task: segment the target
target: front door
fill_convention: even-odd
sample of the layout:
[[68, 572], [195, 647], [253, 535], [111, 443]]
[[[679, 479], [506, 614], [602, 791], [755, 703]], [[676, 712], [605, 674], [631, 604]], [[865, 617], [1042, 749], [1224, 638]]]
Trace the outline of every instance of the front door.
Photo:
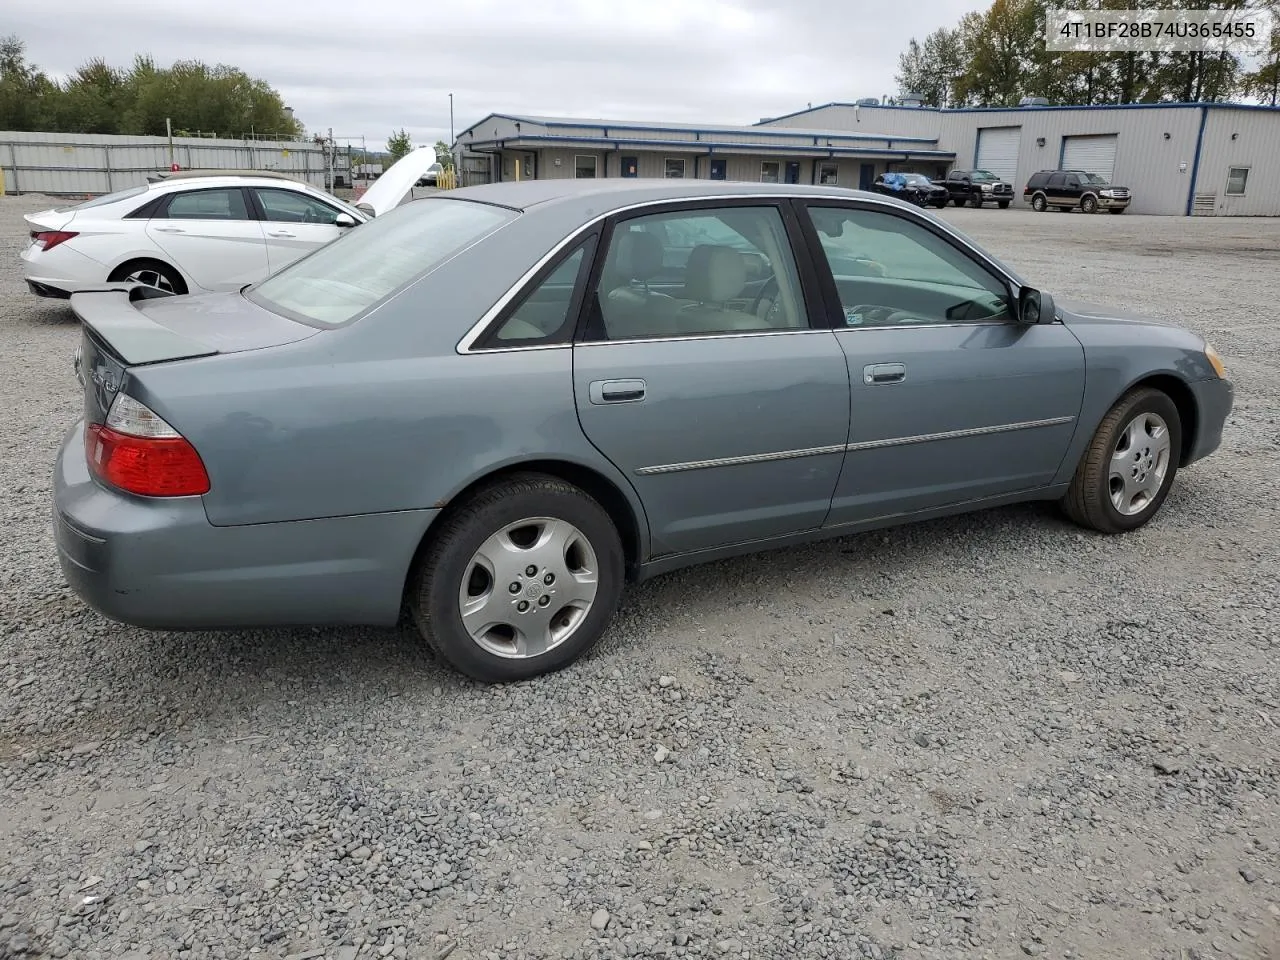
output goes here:
[[710, 161], [710, 180], [727, 180], [727, 162], [725, 158], [712, 157]]
[[333, 206], [299, 191], [280, 188], [251, 187], [262, 218], [270, 272], [275, 273], [313, 250], [338, 238], [345, 229], [336, 225], [336, 219], [340, 211]]
[[836, 310], [837, 337], [848, 358], [851, 381], [851, 419], [846, 458], [828, 524], [849, 524], [1040, 488], [1052, 483], [1076, 428], [1084, 390], [1084, 348], [1062, 324], [1023, 325], [1014, 318], [1011, 286], [988, 265], [918, 218], [851, 206], [815, 205], [809, 209], [832, 274], [823, 277]]
[[184, 274], [205, 291], [235, 290], [264, 278], [268, 272], [268, 259], [263, 230], [250, 205], [246, 191], [238, 186], [187, 190], [173, 193], [166, 204], [152, 215], [146, 226], [146, 235]]
[[800, 181], [800, 163], [796, 161], [786, 162], [784, 181], [789, 184], [798, 184]]
[[859, 189], [865, 191], [870, 191], [874, 182], [875, 176], [875, 165], [871, 163], [862, 163], [860, 166]]
[[589, 291], [586, 330], [574, 348], [575, 399], [585, 436], [631, 481], [645, 507], [655, 555], [676, 554], [820, 527], [830, 507], [848, 431], [848, 376], [845, 357], [832, 331], [812, 328], [809, 318], [820, 313], [814, 283], [802, 288], [781, 205], [719, 202], [673, 204], [668, 210], [616, 222]]

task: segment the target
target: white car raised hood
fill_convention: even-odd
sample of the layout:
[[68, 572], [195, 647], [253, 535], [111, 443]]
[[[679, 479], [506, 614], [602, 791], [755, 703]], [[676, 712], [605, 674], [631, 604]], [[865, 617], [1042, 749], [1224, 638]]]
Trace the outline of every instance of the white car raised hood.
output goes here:
[[434, 148], [423, 146], [411, 151], [384, 171], [381, 175], [354, 205], [368, 216], [379, 216], [398, 206], [417, 181], [425, 175], [429, 167], [437, 161]]

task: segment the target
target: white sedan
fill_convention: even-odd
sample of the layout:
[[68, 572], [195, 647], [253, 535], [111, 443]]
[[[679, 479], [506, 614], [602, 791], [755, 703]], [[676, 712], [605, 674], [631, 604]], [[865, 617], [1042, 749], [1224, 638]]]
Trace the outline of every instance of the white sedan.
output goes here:
[[83, 203], [26, 215], [31, 241], [21, 255], [28, 288], [38, 296], [64, 298], [76, 292], [101, 288], [105, 284], [141, 284], [177, 294], [235, 290], [262, 279], [380, 213], [397, 206], [435, 157], [431, 149], [418, 149], [388, 168], [354, 207], [297, 179], [266, 173], [187, 173], [95, 198]]

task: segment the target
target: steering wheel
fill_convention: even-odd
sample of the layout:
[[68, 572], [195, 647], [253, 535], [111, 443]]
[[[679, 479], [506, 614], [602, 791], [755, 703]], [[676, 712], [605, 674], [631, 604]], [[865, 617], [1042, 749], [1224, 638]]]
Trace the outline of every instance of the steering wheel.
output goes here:
[[759, 316], [759, 307], [766, 295], [772, 294], [776, 294], [778, 288], [777, 275], [772, 273], [761, 286], [752, 303], [751, 311], [753, 315]]

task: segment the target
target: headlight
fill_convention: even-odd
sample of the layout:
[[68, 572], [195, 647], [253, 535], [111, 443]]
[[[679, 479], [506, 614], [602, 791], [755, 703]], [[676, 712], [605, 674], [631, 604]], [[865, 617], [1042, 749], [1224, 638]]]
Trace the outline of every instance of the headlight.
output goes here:
[[1107, 197], [1114, 197], [1114, 191], [1106, 189], [1100, 191], [1100, 196]]
[[1223, 359], [1213, 346], [1206, 343], [1204, 350], [1205, 356], [1219, 378], [1225, 379], [1225, 365]]
[[982, 184], [980, 189], [984, 192], [989, 192], [992, 190], [992, 186], [989, 184]]

